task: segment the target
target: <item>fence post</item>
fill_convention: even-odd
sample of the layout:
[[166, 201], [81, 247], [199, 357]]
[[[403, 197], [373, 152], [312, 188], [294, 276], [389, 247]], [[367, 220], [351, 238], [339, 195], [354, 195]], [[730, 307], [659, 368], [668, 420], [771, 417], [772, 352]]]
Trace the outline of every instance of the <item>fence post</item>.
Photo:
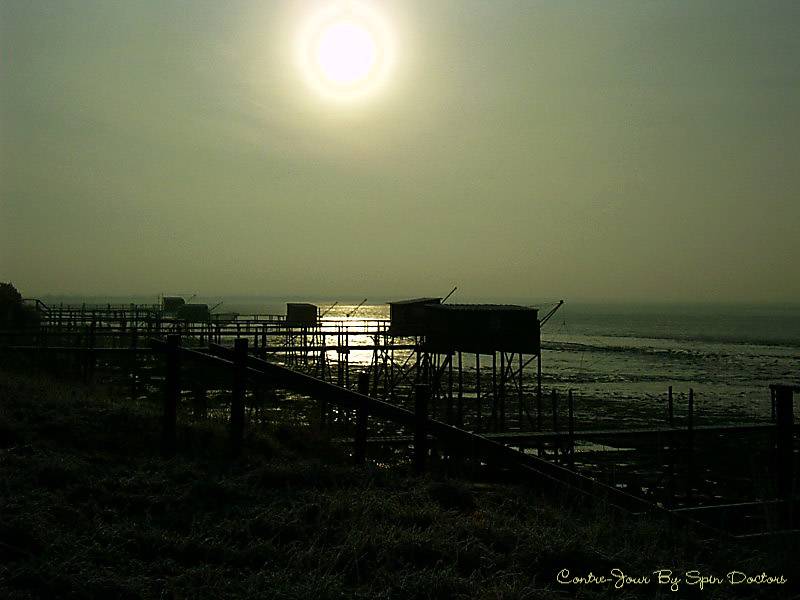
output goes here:
[[537, 431], [542, 431], [542, 384], [541, 348], [537, 355], [537, 393], [536, 397], [537, 419]]
[[568, 392], [568, 424], [569, 446], [569, 463], [571, 468], [574, 468], [575, 461], [574, 458], [575, 451], [574, 434], [574, 407], [573, 392], [570, 388]]
[[81, 357], [81, 369], [83, 382], [88, 383], [90, 378], [89, 371], [89, 350], [91, 341], [90, 340], [90, 330], [88, 326], [84, 325], [83, 328], [83, 346], [84, 346]]
[[475, 427], [476, 431], [481, 431], [482, 425], [482, 410], [481, 385], [480, 354], [476, 354], [476, 413], [477, 411], [476, 419], [476, 423]]
[[131, 335], [129, 353], [130, 351], [130, 359], [128, 363], [130, 383], [130, 392], [132, 400], [136, 401], [138, 398], [138, 356], [137, 352], [138, 344], [138, 340], [137, 329], [134, 328]]
[[675, 502], [675, 468], [677, 456], [677, 435], [674, 428], [674, 405], [673, 386], [668, 386], [668, 414], [667, 416], [669, 429], [668, 436], [669, 453], [668, 462], [668, 475], [666, 484], [664, 504], [669, 508], [674, 506]]
[[770, 396], [771, 416], [771, 420], [773, 423], [776, 422], [776, 390], [771, 384], [770, 389]]
[[88, 363], [88, 380], [93, 382], [96, 368], [96, 356], [95, 352], [96, 340], [96, 322], [94, 318], [89, 329]]
[[244, 338], [237, 338], [234, 342], [234, 377], [232, 387], [230, 428], [232, 455], [237, 456], [241, 453], [244, 434], [244, 402], [246, 383], [246, 365], [248, 353], [248, 340]]
[[794, 484], [793, 451], [793, 431], [794, 425], [793, 402], [793, 393], [800, 390], [800, 386], [780, 384], [771, 384], [770, 388], [774, 395], [776, 416], [776, 480], [778, 493], [783, 497], [788, 497], [792, 495]]
[[446, 415], [446, 420], [448, 424], [453, 424], [453, 408], [454, 410], [453, 401], [453, 363], [454, 353], [452, 352], [447, 355], [448, 369], [448, 377]]
[[551, 395], [552, 407], [553, 430], [555, 435], [554, 450], [554, 456], [558, 458], [561, 441], [559, 428], [558, 411], [558, 399], [557, 392], [554, 388]]
[[415, 471], [419, 474], [424, 473], [427, 454], [427, 434], [428, 404], [430, 392], [429, 388], [427, 384], [415, 384], [415, 416], [414, 439], [414, 463]]
[[688, 462], [687, 491], [687, 497], [691, 500], [693, 496], [694, 470], [694, 393], [692, 388], [689, 389], [688, 406], [687, 441]]
[[[356, 409], [356, 425], [354, 455], [354, 460], [357, 465], [363, 465], [366, 460], [367, 426], [368, 413], [366, 400], [360, 397]], [[369, 374], [365, 372], [358, 375], [358, 392], [366, 397], [369, 394], [370, 380]]]
[[179, 354], [180, 336], [172, 335], [167, 337], [165, 387], [162, 428], [162, 453], [166, 458], [175, 455], [176, 445], [176, 429], [177, 407], [179, 399], [181, 386], [180, 381], [180, 358]]
[[670, 385], [668, 389], [668, 424], [671, 429], [674, 425], [674, 414], [673, 391], [673, 387]]

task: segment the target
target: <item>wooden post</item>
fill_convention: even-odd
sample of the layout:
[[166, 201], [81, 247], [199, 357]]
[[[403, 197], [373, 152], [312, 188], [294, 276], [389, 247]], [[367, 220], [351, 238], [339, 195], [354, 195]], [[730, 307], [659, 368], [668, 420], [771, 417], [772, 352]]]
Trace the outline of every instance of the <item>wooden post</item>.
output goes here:
[[668, 392], [668, 424], [671, 429], [674, 425], [674, 415], [673, 392], [673, 387], [669, 385]]
[[96, 341], [96, 321], [93, 320], [89, 329], [88, 362], [89, 373], [88, 377], [89, 381], [93, 381], [96, 367], [96, 355], [95, 351]]
[[345, 381], [345, 387], [350, 388], [350, 381], [349, 358], [349, 327], [347, 327], [345, 331], [345, 344], [347, 349], [344, 375]]
[[687, 496], [690, 500], [693, 496], [694, 468], [694, 395], [692, 387], [689, 389], [688, 408], [687, 439], [687, 449], [688, 455], [687, 460], [688, 464], [687, 485]]
[[574, 409], [573, 392], [570, 388], [568, 392], [568, 425], [569, 447], [569, 457], [570, 467], [574, 469], [574, 455], [575, 451], [574, 438]]
[[776, 390], [770, 385], [770, 393], [771, 415], [771, 421], [776, 423]]
[[89, 357], [91, 340], [90, 339], [90, 328], [84, 325], [83, 330], [84, 339], [83, 342], [84, 349], [81, 358], [81, 364], [82, 378], [84, 383], [88, 383], [90, 378], [89, 369]]
[[428, 380], [430, 386], [431, 392], [429, 396], [428, 411], [428, 416], [432, 418], [438, 418], [438, 407], [441, 394], [441, 375], [439, 370], [440, 356], [438, 353], [434, 354], [429, 353], [430, 366]]
[[136, 351], [138, 347], [138, 330], [134, 328], [131, 333], [130, 342], [130, 359], [128, 362], [131, 400], [136, 401], [138, 398], [138, 377], [139, 373], [138, 364], [138, 355]]
[[554, 432], [559, 432], [558, 411], [558, 404], [557, 391], [553, 388], [551, 396], [552, 410], [552, 414], [553, 428]]
[[[388, 334], [384, 331], [383, 338], [382, 352], [383, 356], [383, 391], [381, 396], [384, 400], [388, 399], [391, 382], [389, 352], [389, 345]], [[376, 341], [380, 339], [380, 327], [376, 336]]]
[[180, 357], [179, 353], [180, 343], [180, 336], [172, 335], [167, 337], [165, 386], [162, 427], [162, 454], [166, 457], [174, 456], [176, 449], [176, 430], [177, 406], [179, 401], [181, 385], [180, 380]]
[[672, 429], [669, 434], [669, 455], [668, 474], [666, 488], [665, 506], [669, 508], [673, 507], [675, 503], [675, 470], [676, 456], [675, 433]]
[[541, 349], [537, 357], [537, 431], [542, 431], [542, 379], [541, 356]]
[[[359, 398], [359, 403], [356, 409], [356, 427], [355, 436], [354, 459], [356, 465], [364, 465], [366, 461], [367, 425], [368, 416], [367, 401], [363, 398]], [[363, 372], [358, 375], [358, 392], [364, 396], [369, 395], [370, 379], [369, 373]]]
[[390, 352], [389, 369], [389, 380], [390, 384], [389, 391], [389, 399], [394, 403], [395, 399], [396, 387], [395, 362], [395, 358], [394, 337], [389, 351]]
[[462, 352], [458, 350], [458, 392], [457, 415], [457, 423], [458, 427], [463, 427], [463, 377]]
[[501, 372], [499, 390], [500, 414], [500, 430], [505, 432], [505, 415], [506, 383], [506, 373], [505, 352], [501, 350], [500, 354]]
[[770, 386], [774, 393], [776, 416], [776, 477], [777, 491], [781, 497], [788, 497], [792, 495], [794, 486], [793, 441], [794, 416], [793, 411], [793, 393], [800, 390], [800, 386], [774, 384]]
[[552, 397], [552, 410], [553, 426], [553, 430], [556, 435], [555, 437], [554, 454], [557, 458], [559, 453], [560, 441], [559, 431], [558, 412], [558, 400], [557, 393], [555, 389], [553, 389], [551, 399]]
[[667, 479], [665, 504], [668, 508], [674, 506], [675, 502], [675, 469], [677, 454], [676, 432], [674, 430], [674, 407], [673, 386], [668, 386], [668, 424], [670, 428], [668, 435], [669, 453], [668, 475]]
[[448, 367], [448, 388], [447, 395], [446, 418], [447, 424], [453, 424], [453, 354], [452, 352], [447, 355]]
[[481, 385], [480, 354], [476, 354], [476, 408], [477, 416], [475, 430], [479, 432], [481, 431], [482, 421], [482, 410]]
[[415, 361], [414, 372], [414, 380], [415, 384], [423, 381], [421, 370], [422, 365], [421, 356], [421, 351], [420, 338], [415, 336], [415, 342], [414, 357]]
[[232, 386], [230, 432], [231, 450], [233, 455], [237, 456], [241, 453], [244, 434], [244, 404], [246, 384], [246, 365], [248, 353], [248, 340], [244, 338], [237, 338], [234, 342], [234, 377]]
[[495, 351], [493, 351], [492, 356], [492, 395], [491, 418], [491, 430], [497, 432], [498, 416], [497, 412], [498, 406], [497, 372], [497, 355]]
[[415, 471], [419, 474], [424, 473], [427, 455], [427, 431], [428, 405], [430, 390], [428, 384], [417, 384], [415, 387], [415, 416], [414, 439], [414, 463]]
[[518, 405], [518, 419], [519, 429], [523, 431], [523, 404], [524, 400], [523, 393], [523, 357], [521, 351], [518, 355], [518, 399], [517, 397]]

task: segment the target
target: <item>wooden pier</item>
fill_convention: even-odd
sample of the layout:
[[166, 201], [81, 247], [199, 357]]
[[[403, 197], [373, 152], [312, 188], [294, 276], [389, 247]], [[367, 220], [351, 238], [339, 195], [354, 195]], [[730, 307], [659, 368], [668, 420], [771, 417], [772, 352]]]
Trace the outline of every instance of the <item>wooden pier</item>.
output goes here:
[[[393, 335], [390, 322], [379, 320], [322, 320], [313, 327], [296, 327], [273, 315], [254, 315], [243, 320], [199, 325], [183, 323], [136, 308], [127, 311], [108, 306], [105, 311], [61, 310], [43, 319], [39, 330], [0, 332], [0, 350], [50, 368], [77, 369], [87, 381], [105, 372], [112, 380], [125, 382], [131, 398], [149, 397], [164, 403], [164, 452], [175, 452], [174, 425], [188, 403], [210, 409], [193, 413], [207, 415], [214, 402], [221, 402], [230, 421], [232, 453], [242, 452], [241, 440], [251, 419], [266, 418], [265, 390], [285, 390], [291, 395], [276, 409], [283, 418], [294, 413], [303, 422], [325, 428], [326, 434], [352, 447], [356, 462], [407, 457], [418, 470], [435, 457], [440, 464], [506, 469], [538, 486], [568, 489], [577, 494], [606, 501], [636, 513], [656, 513], [682, 522], [697, 521], [733, 534], [750, 535], [797, 528], [797, 439], [793, 408], [794, 386], [774, 385], [771, 391], [774, 420], [732, 425], [697, 424], [692, 390], [687, 413], [676, 425], [672, 389], [667, 396], [667, 419], [651, 427], [586, 429], [574, 426], [573, 393], [543, 392], [540, 379], [522, 381], [525, 366], [542, 357], [498, 352], [489, 356], [492, 367], [484, 377], [480, 363], [467, 375], [463, 352], [429, 348], [422, 338]], [[559, 407], [559, 396], [567, 400], [566, 423]], [[360, 351], [362, 363], [350, 360]], [[747, 514], [733, 525], [732, 518]]]
[[[316, 318], [296, 311], [314, 306], [290, 302], [286, 309], [295, 309], [296, 315], [256, 314], [220, 319], [211, 314], [207, 320], [200, 322], [179, 318], [176, 312], [166, 312], [161, 305], [49, 306], [37, 302], [41, 321], [37, 334], [31, 340], [11, 332], [0, 333], [0, 343], [13, 346], [34, 345], [41, 349], [77, 347], [92, 348], [95, 354], [109, 348], [136, 348], [142, 339], [179, 334], [185, 346], [204, 346], [210, 343], [231, 345], [237, 339], [247, 338], [251, 353], [350, 389], [355, 386], [355, 372], [367, 368], [370, 378], [370, 395], [394, 402], [401, 401], [418, 383], [426, 383], [430, 388], [432, 414], [446, 422], [478, 431], [504, 431], [508, 429], [541, 430], [545, 411], [542, 395], [542, 367], [537, 310], [519, 307], [455, 305], [438, 306], [438, 313], [457, 323], [474, 324], [476, 337], [449, 338], [449, 327], [431, 329], [421, 326], [419, 301], [397, 303], [415, 317], [399, 323], [390, 319]], [[487, 316], [496, 319], [497, 315], [509, 319], [508, 334], [487, 326]], [[537, 367], [533, 378], [526, 370], [535, 360]], [[518, 325], [528, 326], [527, 332]]]

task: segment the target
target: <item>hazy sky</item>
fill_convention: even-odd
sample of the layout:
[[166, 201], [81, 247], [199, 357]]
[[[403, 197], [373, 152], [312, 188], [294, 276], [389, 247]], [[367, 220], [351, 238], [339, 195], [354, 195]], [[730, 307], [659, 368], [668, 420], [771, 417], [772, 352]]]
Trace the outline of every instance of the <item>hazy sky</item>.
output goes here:
[[455, 284], [469, 297], [691, 300], [800, 300], [800, 1], [503, 1], [445, 0], [373, 2], [393, 30], [397, 62], [384, 87], [356, 105], [332, 102], [308, 88], [293, 61], [294, 40], [318, 2], [0, 0], [0, 280], [13, 280], [26, 295], [50, 293], [155, 293], [360, 295], [378, 297], [444, 294]]

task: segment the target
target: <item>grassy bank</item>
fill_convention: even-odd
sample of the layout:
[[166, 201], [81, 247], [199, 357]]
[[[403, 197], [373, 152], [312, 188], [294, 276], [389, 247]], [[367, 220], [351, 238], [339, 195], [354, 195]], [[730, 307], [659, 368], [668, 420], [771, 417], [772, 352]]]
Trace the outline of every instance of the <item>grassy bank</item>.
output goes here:
[[404, 467], [352, 469], [345, 455], [308, 430], [277, 426], [250, 440], [244, 459], [227, 460], [225, 431], [216, 424], [195, 424], [180, 431], [181, 448], [177, 457], [166, 462], [158, 456], [158, 414], [152, 407], [123, 405], [105, 391], [36, 374], [0, 371], [0, 598], [156, 598], [439, 598], [666, 597], [765, 597], [789, 591], [789, 586], [730, 586], [682, 587], [678, 596], [663, 586], [630, 584], [617, 591], [610, 585], [558, 585], [555, 573], [566, 567], [574, 574], [605, 573], [616, 567], [632, 575], [646, 575], [659, 568], [720, 573], [735, 570], [791, 574], [792, 558], [786, 548], [764, 550], [725, 547], [667, 532], [656, 523], [629, 520], [602, 507], [575, 507], [569, 498], [544, 498], [530, 488], [500, 483], [476, 484], [435, 475], [412, 478]]

